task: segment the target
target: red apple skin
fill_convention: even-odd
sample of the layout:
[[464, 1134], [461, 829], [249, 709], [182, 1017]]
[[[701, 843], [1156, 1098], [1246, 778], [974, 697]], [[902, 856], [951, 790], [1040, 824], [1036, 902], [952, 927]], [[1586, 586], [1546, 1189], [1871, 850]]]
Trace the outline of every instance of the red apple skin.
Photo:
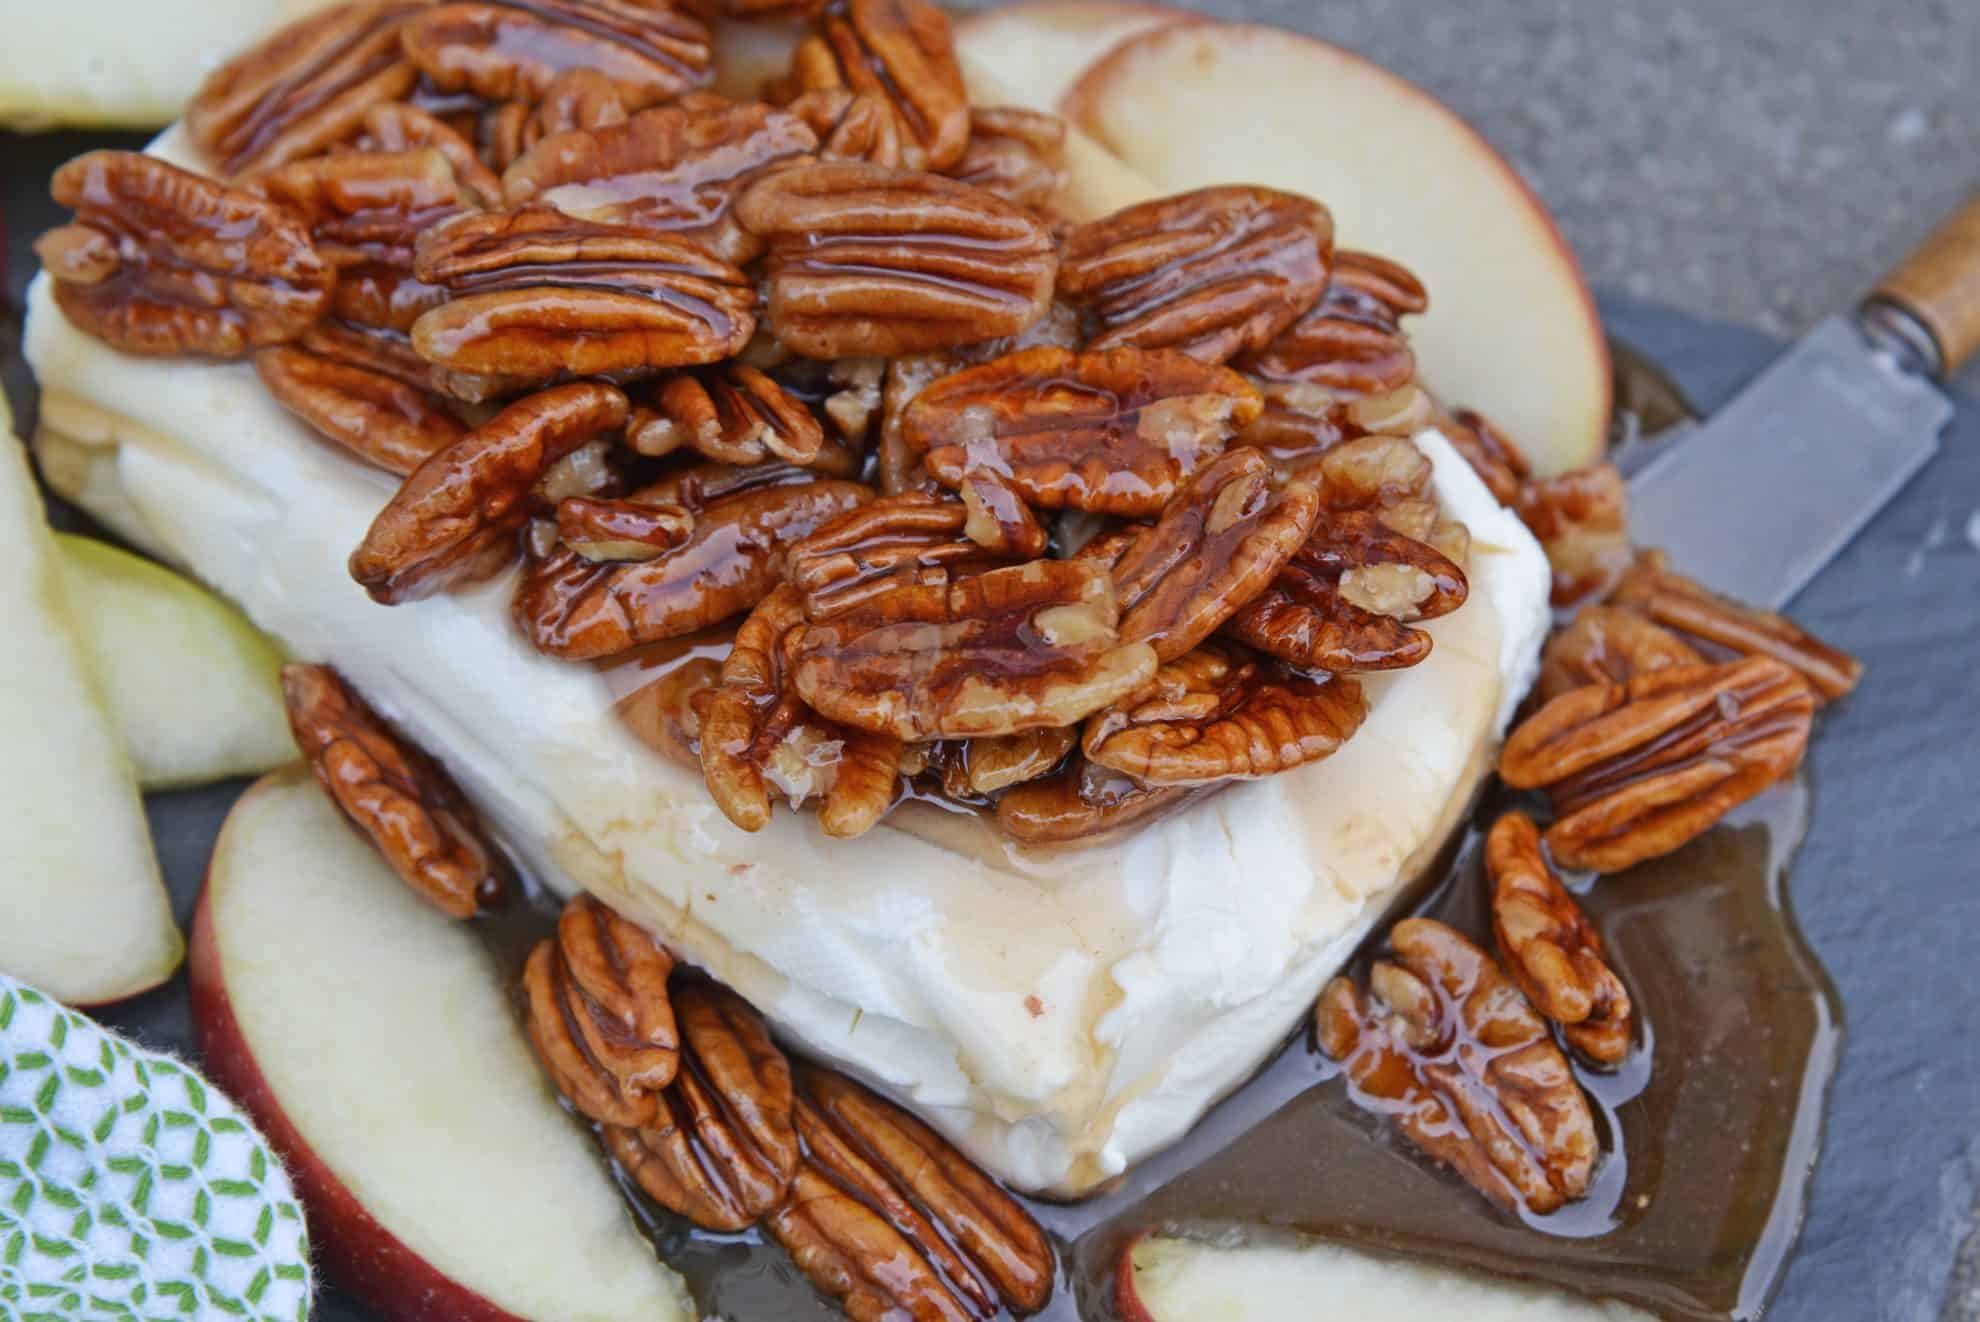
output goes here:
[[443, 1275], [380, 1225], [318, 1156], [288, 1118], [253, 1057], [230, 1003], [211, 911], [212, 865], [194, 915], [187, 962], [192, 1013], [204, 1071], [254, 1119], [287, 1167], [306, 1212], [313, 1253], [326, 1277], [388, 1322], [527, 1322]]
[[1133, 1253], [1147, 1232], [1136, 1232], [1123, 1246], [1118, 1259], [1115, 1276], [1115, 1307], [1123, 1322], [1156, 1322], [1143, 1303], [1135, 1287], [1134, 1278]]

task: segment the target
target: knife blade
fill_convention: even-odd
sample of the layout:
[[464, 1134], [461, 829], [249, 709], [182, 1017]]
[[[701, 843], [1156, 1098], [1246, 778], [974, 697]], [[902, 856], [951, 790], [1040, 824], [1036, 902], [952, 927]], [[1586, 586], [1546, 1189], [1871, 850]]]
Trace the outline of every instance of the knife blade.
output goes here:
[[1934, 455], [1955, 409], [1937, 383], [1980, 348], [1980, 192], [1884, 279], [1856, 314], [1830, 316], [1761, 373], [1731, 402], [1647, 463], [1629, 482], [1630, 528], [1638, 544], [1666, 548], [1675, 567], [1750, 603], [1779, 608], [1805, 586]]

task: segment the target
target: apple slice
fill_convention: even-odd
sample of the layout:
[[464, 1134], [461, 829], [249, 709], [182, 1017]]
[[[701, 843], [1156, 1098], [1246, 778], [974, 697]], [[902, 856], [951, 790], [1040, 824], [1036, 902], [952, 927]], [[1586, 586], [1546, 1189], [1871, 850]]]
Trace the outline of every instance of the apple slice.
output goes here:
[[184, 948], [160, 876], [132, 766], [91, 677], [64, 599], [58, 558], [21, 444], [14, 438], [4, 398], [0, 400], [0, 616], [10, 623], [0, 672], [0, 861], [0, 969], [71, 1004], [94, 1005], [122, 999], [162, 983], [178, 965]]
[[958, 52], [996, 77], [1012, 96], [1008, 103], [1057, 112], [1063, 97], [1095, 62], [1125, 41], [1144, 32], [1172, 25], [1209, 22], [1204, 16], [1170, 6], [1138, 0], [1021, 0], [957, 19], [954, 30]]
[[1128, 40], [1091, 67], [1067, 96], [1064, 113], [1165, 193], [1230, 182], [1259, 184], [1313, 196], [1333, 210], [1339, 243], [1392, 257], [1410, 266], [1428, 286], [1432, 309], [1409, 324], [1423, 378], [1448, 404], [1479, 408], [1516, 439], [1543, 475], [1583, 465], [1601, 454], [1610, 414], [1610, 374], [1603, 329], [1577, 262], [1547, 212], [1508, 162], [1468, 125], [1424, 90], [1345, 50], [1299, 34], [1255, 25], [1202, 24], [1163, 27]]
[[292, 768], [257, 781], [226, 819], [194, 920], [190, 968], [192, 1006], [205, 1068], [252, 1115], [287, 1161], [304, 1204], [320, 1264], [341, 1287], [392, 1322], [490, 1322], [513, 1319], [661, 1322], [694, 1317], [679, 1278], [655, 1259], [586, 1135], [556, 1101], [532, 1055], [496, 967], [475, 934], [424, 906], [344, 822], [304, 771]]
[[200, 784], [236, 775], [258, 774], [295, 758], [296, 750], [287, 722], [277, 674], [284, 660], [279, 648], [231, 606], [180, 574], [93, 538], [56, 533], [70, 616], [76, 625], [93, 674], [123, 738], [144, 789], [161, 789]]
[[1116, 1280], [1116, 1302], [1124, 1322], [1281, 1322], [1286, 1318], [1339, 1317], [1365, 1322], [1415, 1322], [1419, 1319], [1462, 1319], [1466, 1322], [1655, 1322], [1646, 1313], [1614, 1301], [1595, 1301], [1540, 1287], [1408, 1260], [1372, 1255], [1338, 1245], [1292, 1240], [1251, 1243], [1211, 1243], [1159, 1235], [1133, 1239], [1124, 1252]]

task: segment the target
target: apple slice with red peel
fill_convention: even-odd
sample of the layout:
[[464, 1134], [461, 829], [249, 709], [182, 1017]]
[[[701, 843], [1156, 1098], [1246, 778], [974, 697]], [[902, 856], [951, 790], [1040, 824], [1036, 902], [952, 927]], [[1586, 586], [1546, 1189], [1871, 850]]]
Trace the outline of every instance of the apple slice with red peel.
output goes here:
[[256, 782], [229, 815], [214, 851], [194, 922], [189, 965], [193, 1009], [205, 1070], [252, 1115], [290, 1167], [325, 1274], [381, 1316], [396, 1322], [510, 1322], [515, 1319], [663, 1322], [694, 1317], [677, 1276], [656, 1261], [590, 1142], [545, 1084], [491, 958], [473, 932], [424, 906], [346, 824], [305, 772], [292, 767]]
[[1480, 409], [1517, 441], [1543, 475], [1581, 466], [1602, 453], [1610, 412], [1610, 372], [1603, 329], [1578, 264], [1550, 216], [1510, 164], [1471, 127], [1424, 90], [1346, 50], [1302, 35], [1256, 25], [1202, 24], [1160, 27], [1117, 46], [1084, 74], [1065, 100], [1062, 112], [1164, 193], [1227, 183], [1258, 184], [1312, 196], [1333, 210], [1339, 245], [1377, 252], [1407, 264], [1429, 288], [1431, 310], [1408, 323], [1422, 378], [1448, 405]]
[[1120, 44], [1144, 32], [1177, 24], [1205, 23], [1212, 20], [1187, 10], [1140, 0], [1022, 0], [957, 19], [954, 29], [957, 51], [991, 73], [1009, 92], [1011, 103], [1057, 112], [1063, 97], [1092, 65]]

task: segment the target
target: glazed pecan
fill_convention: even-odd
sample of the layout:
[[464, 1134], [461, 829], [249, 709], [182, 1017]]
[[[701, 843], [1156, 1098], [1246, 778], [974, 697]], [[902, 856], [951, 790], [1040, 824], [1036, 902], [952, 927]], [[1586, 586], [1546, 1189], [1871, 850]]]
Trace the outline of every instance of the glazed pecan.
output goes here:
[[529, 565], [513, 605], [518, 626], [541, 652], [571, 660], [601, 659], [649, 643], [693, 633], [755, 607], [783, 578], [787, 549], [818, 527], [871, 499], [870, 488], [846, 481], [810, 481], [808, 473], [779, 465], [725, 470], [713, 464], [665, 479], [627, 497], [631, 502], [684, 508], [693, 514], [693, 530], [683, 543], [647, 561], [597, 564], [567, 548]]
[[961, 158], [947, 171], [952, 177], [997, 195], [1030, 211], [1048, 211], [1067, 181], [1064, 153], [1066, 122], [1057, 115], [1017, 107], [972, 108], [969, 144]]
[[1314, 462], [1298, 470], [1319, 488], [1323, 506], [1330, 511], [1379, 511], [1409, 500], [1422, 499], [1429, 492], [1433, 471], [1430, 462], [1414, 442], [1402, 435], [1378, 434], [1357, 437], [1330, 448]]
[[1547, 640], [1535, 693], [1542, 704], [1570, 690], [1589, 684], [1625, 684], [1634, 676], [1670, 666], [1700, 664], [1706, 659], [1677, 635], [1632, 609], [1608, 606], [1588, 606], [1580, 609], [1570, 623]]
[[815, 32], [795, 50], [789, 80], [794, 94], [838, 88], [882, 98], [901, 123], [902, 163], [915, 170], [945, 171], [962, 157], [970, 132], [970, 112], [948, 17], [929, 0], [845, 0], [842, 6], [822, 15]]
[[120, 151], [95, 151], [73, 159], [55, 172], [50, 188], [55, 201], [76, 211], [76, 220], [40, 236], [34, 249], [53, 281], [53, 296], [66, 317], [80, 329], [124, 352], [156, 356], [191, 354], [225, 357], [292, 340], [323, 314], [335, 276], [300, 223], [268, 200], [232, 190], [152, 157]]
[[[1357, 396], [1341, 394], [1326, 387], [1252, 377], [1266, 403], [1260, 417], [1235, 443], [1264, 451], [1284, 473], [1302, 475], [1338, 450], [1359, 440], [1374, 439], [1414, 447], [1410, 437], [1435, 421], [1436, 411], [1427, 393], [1410, 382], [1382, 394]], [[1428, 481], [1428, 463], [1420, 457], [1425, 487]]]
[[1058, 769], [1079, 742], [1079, 731], [1071, 727], [1049, 727], [1007, 735], [978, 738], [940, 746], [939, 761], [944, 791], [956, 801], [987, 798], [1013, 786], [1040, 779]]
[[1319, 299], [1327, 285], [1334, 229], [1328, 210], [1312, 200], [1257, 187], [1219, 187], [1152, 200], [1077, 227], [1065, 238], [1059, 295], [1088, 310], [1099, 327], [1089, 346], [1101, 349], [1119, 346], [1178, 349], [1208, 363], [1223, 363], [1242, 351], [1263, 348]]
[[760, 103], [733, 103], [709, 98], [712, 104], [662, 106], [608, 127], [555, 134], [538, 142], [507, 168], [503, 176], [504, 196], [511, 207], [538, 200], [585, 219], [672, 232], [694, 240], [722, 259], [741, 265], [759, 253], [761, 241], [744, 231], [730, 211], [735, 195], [765, 166], [815, 150], [818, 141], [799, 117]]
[[709, 1230], [742, 1231], [783, 1203], [799, 1161], [790, 1064], [773, 1041], [761, 1017], [736, 994], [700, 978], [682, 978], [673, 983], [672, 996], [682, 1041], [679, 1072], [661, 1095], [659, 1117], [637, 1129], [608, 1124], [602, 1132], [610, 1151], [642, 1190], [658, 1202]]
[[679, 6], [710, 22], [720, 19], [730, 19], [742, 22], [753, 22], [777, 19], [810, 17], [826, 6], [827, 0], [678, 0]]
[[1118, 641], [1115, 593], [1103, 568], [1089, 563], [1040, 560], [960, 577], [941, 571], [893, 579], [886, 590], [807, 625], [792, 650], [793, 678], [800, 694], [816, 712], [850, 726], [894, 734], [905, 742], [1002, 734], [1046, 726], [1067, 725], [1144, 687], [1157, 667], [1152, 647]]
[[970, 517], [966, 504], [944, 494], [910, 492], [881, 498], [820, 528], [791, 549], [788, 579], [803, 593], [806, 618], [823, 619], [873, 600], [906, 583], [945, 581], [947, 574], [972, 572], [990, 567], [1000, 561], [964, 536]]
[[289, 664], [280, 675], [290, 724], [301, 752], [328, 796], [414, 891], [451, 917], [466, 918], [502, 897], [508, 870], [500, 855], [484, 837], [470, 804], [441, 766], [395, 734], [329, 666]]
[[1707, 646], [1730, 654], [1770, 656], [1797, 671], [1814, 689], [1818, 702], [1837, 699], [1852, 691], [1862, 675], [1861, 661], [1821, 641], [1781, 614], [1738, 604], [1670, 569], [1667, 556], [1660, 550], [1649, 550], [1638, 556], [1618, 585], [1611, 600]]
[[[710, 699], [702, 696], [714, 689], [734, 631], [716, 629], [661, 645], [631, 661], [621, 673], [621, 685], [634, 685], [614, 704], [615, 715], [643, 744], [679, 766], [699, 773], [701, 712]], [[651, 678], [641, 683], [639, 677], [651, 674]]]
[[554, 939], [540, 941], [527, 960], [523, 979], [527, 1031], [541, 1063], [566, 1098], [583, 1115], [602, 1124], [628, 1126], [652, 1125], [661, 1113], [661, 1093], [677, 1076], [680, 1040], [667, 982], [675, 963], [671, 953], [645, 931], [594, 898], [581, 894], [564, 906]]
[[1334, 253], [1327, 286], [1319, 301], [1261, 349], [1244, 357], [1236, 366], [1263, 381], [1317, 387], [1333, 399], [1350, 399], [1389, 393], [1409, 384], [1415, 375], [1414, 355], [1400, 328], [1400, 317], [1427, 309], [1427, 295], [1412, 273], [1400, 265], [1371, 254], [1343, 249]]
[[365, 0], [333, 6], [292, 22], [208, 75], [184, 114], [188, 136], [229, 176], [243, 175], [319, 153], [354, 135], [370, 107], [399, 99], [412, 90], [418, 73], [402, 52], [400, 41], [403, 24], [423, 6], [394, 0]]
[[1531, 476], [1530, 464], [1518, 446], [1483, 415], [1473, 410], [1461, 409], [1456, 411], [1442, 428], [1445, 437], [1483, 481], [1501, 505], [1517, 506], [1522, 484]]
[[974, 466], [1000, 467], [1032, 506], [1048, 509], [1070, 508], [1129, 517], [1155, 516], [1168, 504], [1184, 478], [1222, 451], [1229, 438], [1256, 417], [1260, 404], [1257, 393], [1236, 374], [1171, 352], [1121, 349], [1090, 353], [1040, 346], [950, 375], [923, 389], [906, 410], [901, 430], [907, 450], [921, 455], [931, 476], [954, 489]]
[[[515, 149], [503, 169], [546, 137], [568, 132], [598, 130], [624, 123], [630, 117], [623, 91], [609, 76], [589, 67], [576, 67], [560, 73], [550, 84], [540, 100], [528, 109]], [[705, 93], [691, 93], [678, 104], [710, 95]]]
[[295, 346], [279, 346], [259, 351], [253, 360], [258, 377], [278, 403], [309, 425], [314, 431], [364, 461], [395, 475], [406, 476], [432, 455], [461, 439], [467, 430], [433, 394], [387, 374]]
[[1770, 657], [1750, 657], [1718, 665], [1676, 665], [1635, 675], [1625, 684], [1587, 685], [1551, 700], [1511, 732], [1501, 753], [1500, 775], [1515, 788], [1546, 788], [1559, 816], [1545, 834], [1552, 855], [1565, 866], [1609, 873], [1673, 851], [1708, 829], [1730, 810], [1791, 773], [1801, 760], [1812, 720], [1813, 692], [1795, 671]]
[[543, 204], [505, 212], [463, 215], [421, 236], [414, 265], [420, 279], [447, 289], [450, 300], [419, 318], [411, 333], [418, 353], [443, 368], [541, 382], [559, 375], [623, 374], [719, 361], [739, 351], [754, 331], [754, 291], [741, 271], [686, 240], [636, 227], [580, 220]]
[[1410, 918], [1398, 923], [1389, 936], [1393, 957], [1374, 963], [1366, 992], [1342, 976], [1328, 983], [1315, 1010], [1320, 1050], [1343, 1066], [1363, 1105], [1391, 1118], [1410, 1140], [1500, 1205], [1544, 1214], [1587, 1194], [1599, 1149], [1591, 1111], [1563, 1054], [1550, 1038], [1545, 1023], [1487, 954], [1454, 930], [1430, 919]]
[[1515, 509], [1545, 550], [1553, 570], [1552, 601], [1557, 605], [1566, 605], [1606, 594], [1632, 562], [1633, 549], [1628, 536], [1626, 493], [1622, 477], [1613, 464], [1601, 463], [1547, 478], [1530, 479], [1521, 486]]
[[372, 105], [365, 113], [362, 132], [354, 144], [361, 151], [395, 153], [427, 148], [439, 151], [451, 166], [465, 202], [478, 207], [498, 206], [502, 197], [500, 179], [480, 158], [473, 143], [454, 127], [430, 112], [401, 101]]
[[1149, 785], [1194, 785], [1271, 775], [1330, 756], [1353, 735], [1365, 717], [1368, 706], [1358, 681], [1346, 676], [1324, 676], [1316, 680], [1289, 673], [1275, 662], [1218, 643], [1207, 643], [1161, 667], [1151, 688], [1109, 708], [1087, 721], [1081, 746], [1088, 761], [1123, 773]]
[[1132, 826], [1183, 804], [1197, 791], [1181, 786], [1150, 786], [1127, 775], [1076, 756], [1069, 765], [1052, 776], [1021, 783], [1003, 793], [995, 805], [999, 826], [1014, 839], [1025, 844], [1101, 843]]
[[1431, 635], [1406, 621], [1435, 618], [1459, 607], [1469, 594], [1464, 572], [1434, 548], [1393, 531], [1367, 510], [1322, 514], [1310, 539], [1263, 592], [1237, 611], [1224, 627], [1224, 633], [1301, 669], [1343, 672], [1403, 668], [1420, 663], [1432, 649]]
[[813, 358], [884, 357], [950, 347], [1020, 332], [1043, 317], [1050, 303], [1057, 260], [1050, 236], [1040, 221], [995, 195], [946, 178], [852, 161], [832, 160], [771, 172], [747, 188], [733, 204], [742, 227], [770, 244], [766, 269], [769, 324], [785, 347]]
[[1011, 479], [990, 468], [966, 470], [959, 491], [966, 513], [964, 536], [992, 554], [1013, 559], [1033, 559], [1045, 553], [1049, 537]]
[[1511, 976], [1539, 1012], [1560, 1026], [1566, 1041], [1591, 1062], [1610, 1068], [1621, 1063], [1630, 1048], [1632, 1006], [1627, 991], [1609, 966], [1602, 936], [1556, 876], [1543, 851], [1539, 830], [1525, 814], [1511, 811], [1500, 818], [1487, 837], [1486, 864], [1492, 887], [1492, 917], [1498, 948]]
[[1051, 1299], [1055, 1259], [1046, 1235], [1020, 1204], [924, 1123], [842, 1076], [812, 1067], [800, 1070], [796, 1118], [804, 1152], [788, 1199], [765, 1224], [809, 1279], [857, 1322], [902, 1318], [961, 1321], [994, 1316], [1002, 1306], [1019, 1315], [1037, 1312]]
[[805, 92], [783, 108], [804, 121], [817, 139], [821, 155], [827, 158], [864, 161], [877, 166], [896, 168], [904, 164], [902, 121], [883, 94], [855, 93], [840, 87]]
[[296, 347], [318, 357], [355, 367], [424, 391], [431, 384], [434, 370], [414, 352], [408, 337], [400, 333], [326, 320], [309, 327], [293, 342]]
[[660, 0], [497, 0], [493, 3], [452, 3], [426, 9], [403, 28], [403, 49], [433, 86], [444, 91], [467, 91], [487, 101], [540, 100], [561, 72], [586, 67], [605, 75], [618, 87], [627, 107], [640, 107], [671, 99], [708, 82], [712, 57], [707, 29], [700, 21]]
[[823, 426], [807, 406], [777, 381], [756, 368], [734, 361], [713, 369], [670, 374], [642, 392], [633, 409], [627, 435], [628, 443], [641, 454], [658, 457], [687, 446], [709, 460], [735, 465], [753, 465], [773, 458], [804, 467], [818, 458], [825, 439]]
[[628, 408], [623, 393], [600, 383], [577, 383], [545, 390], [513, 404], [451, 446], [431, 456], [407, 480], [379, 514], [350, 560], [350, 574], [380, 603], [397, 604], [499, 573], [516, 555], [515, 535], [533, 512], [535, 485], [556, 462], [601, 434], [622, 428]]
[[630, 500], [573, 496], [560, 499], [555, 507], [558, 539], [588, 561], [648, 561], [685, 543], [694, 529], [694, 515], [687, 508]]

